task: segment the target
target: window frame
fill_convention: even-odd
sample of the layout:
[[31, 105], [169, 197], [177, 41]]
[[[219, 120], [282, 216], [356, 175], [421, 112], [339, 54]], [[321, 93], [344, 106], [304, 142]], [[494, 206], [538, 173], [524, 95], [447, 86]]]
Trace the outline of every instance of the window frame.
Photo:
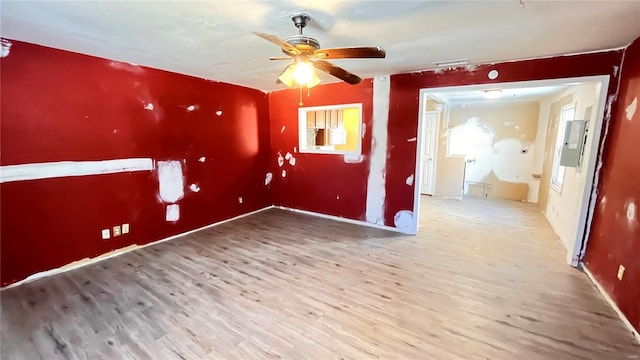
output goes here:
[[[298, 149], [300, 153], [319, 154], [350, 155], [362, 155], [362, 144], [363, 118], [362, 103], [350, 103], [348, 104], [343, 104], [319, 106], [307, 107], [300, 107], [298, 110]], [[352, 151], [342, 150], [332, 150], [310, 149], [307, 148], [307, 112], [325, 110], [348, 109], [350, 108], [358, 108], [358, 133], [356, 150]]]
[[[551, 180], [551, 188], [561, 195], [562, 191], [566, 172], [566, 167], [560, 165], [560, 161], [561, 157], [567, 123], [568, 121], [572, 121], [576, 119], [577, 105], [575, 101], [562, 106], [558, 118], [558, 124], [552, 169]], [[571, 119], [565, 118], [565, 114], [570, 108], [573, 112], [573, 115]]]

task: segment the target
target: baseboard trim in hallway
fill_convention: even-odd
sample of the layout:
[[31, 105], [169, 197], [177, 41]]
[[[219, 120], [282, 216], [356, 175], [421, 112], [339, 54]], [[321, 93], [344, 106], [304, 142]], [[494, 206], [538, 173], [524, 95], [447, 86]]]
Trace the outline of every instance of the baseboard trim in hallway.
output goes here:
[[607, 302], [631, 332], [636, 341], [640, 344], [640, 334], [633, 326], [630, 322], [622, 312], [617, 305], [596, 279], [584, 263], [581, 262], [582, 268], [587, 275]]
[[141, 245], [134, 244], [118, 249], [106, 253], [93, 258], [86, 258], [65, 265], [61, 267], [36, 273], [24, 279], [1, 288], [0, 291], [18, 286], [42, 278], [48, 277], [96, 263], [131, 251], [143, 248], [167, 241], [178, 238], [203, 230], [252, 215], [267, 210], [274, 208], [273, 204], [268, 206], [227, 219], [223, 220], [198, 228], [182, 233]]

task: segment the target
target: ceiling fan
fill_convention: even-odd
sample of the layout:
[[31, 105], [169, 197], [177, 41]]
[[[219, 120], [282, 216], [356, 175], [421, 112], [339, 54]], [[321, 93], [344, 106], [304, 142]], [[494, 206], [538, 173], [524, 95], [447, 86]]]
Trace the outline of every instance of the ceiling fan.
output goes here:
[[279, 46], [287, 56], [281, 57], [271, 57], [270, 60], [293, 60], [292, 64], [288, 65], [278, 78], [278, 81], [290, 87], [296, 86], [311, 88], [321, 81], [314, 71], [314, 67], [354, 86], [363, 80], [358, 76], [342, 68], [332, 64], [325, 60], [330, 59], [365, 58], [385, 58], [386, 54], [385, 50], [380, 47], [358, 47], [330, 48], [322, 49], [317, 39], [303, 35], [303, 29], [312, 18], [306, 13], [297, 13], [292, 16], [292, 21], [299, 30], [299, 34], [282, 39], [276, 36], [264, 33], [254, 32], [258, 36]]

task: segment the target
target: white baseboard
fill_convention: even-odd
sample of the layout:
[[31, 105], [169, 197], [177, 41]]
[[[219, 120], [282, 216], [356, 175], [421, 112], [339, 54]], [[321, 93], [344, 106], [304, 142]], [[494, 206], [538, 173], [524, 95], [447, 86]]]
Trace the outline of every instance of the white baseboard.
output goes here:
[[309, 215], [347, 223], [363, 226], [371, 227], [385, 230], [400, 233], [406, 235], [416, 235], [411, 233], [405, 233], [401, 231], [397, 228], [388, 226], [371, 223], [364, 221], [350, 219], [337, 216], [330, 215], [309, 211], [303, 210], [280, 206], [274, 206], [275, 208], [287, 211]]
[[142, 245], [133, 244], [98, 256], [93, 258], [87, 258], [73, 262], [58, 268], [36, 273], [24, 279], [1, 288], [0, 290], [4, 290], [24, 284], [38, 279], [51, 276], [92, 264], [132, 251], [150, 246], [184, 236], [209, 228], [216, 226], [245, 217], [270, 209], [275, 207], [271, 205], [266, 207], [243, 214], [211, 224], [182, 233]]
[[630, 322], [618, 307], [617, 305], [609, 295], [595, 278], [588, 268], [587, 269], [586, 264], [582, 263], [581, 264], [584, 271], [595, 285], [605, 299], [618, 315], [623, 322], [631, 332], [636, 340], [640, 343], [640, 334], [633, 326]]

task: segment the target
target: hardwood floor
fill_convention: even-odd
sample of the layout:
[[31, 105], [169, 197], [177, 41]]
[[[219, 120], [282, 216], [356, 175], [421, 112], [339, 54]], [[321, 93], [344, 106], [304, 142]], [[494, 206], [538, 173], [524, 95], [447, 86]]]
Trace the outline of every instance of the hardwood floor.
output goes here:
[[638, 359], [640, 346], [582, 272], [565, 265], [565, 251], [534, 204], [480, 200], [459, 201], [423, 198], [420, 235], [408, 236], [276, 210], [271, 210], [177, 239], [127, 253], [86, 267], [1, 291], [1, 359], [281, 359]]

